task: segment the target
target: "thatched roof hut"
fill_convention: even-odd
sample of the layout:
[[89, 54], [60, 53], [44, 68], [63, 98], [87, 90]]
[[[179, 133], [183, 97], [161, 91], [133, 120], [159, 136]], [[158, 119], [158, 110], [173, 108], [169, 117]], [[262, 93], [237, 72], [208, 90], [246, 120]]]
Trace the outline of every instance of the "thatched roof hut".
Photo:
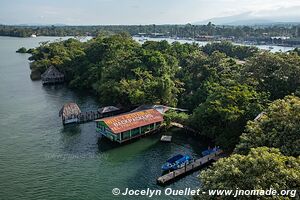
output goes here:
[[76, 120], [78, 120], [78, 117], [81, 113], [81, 111], [79, 107], [76, 103], [66, 103], [61, 109], [59, 112], [59, 116], [62, 117], [63, 123], [64, 124], [68, 123], [77, 122]]
[[41, 76], [43, 84], [49, 84], [60, 83], [64, 82], [64, 74], [58, 71], [54, 66], [50, 66]]

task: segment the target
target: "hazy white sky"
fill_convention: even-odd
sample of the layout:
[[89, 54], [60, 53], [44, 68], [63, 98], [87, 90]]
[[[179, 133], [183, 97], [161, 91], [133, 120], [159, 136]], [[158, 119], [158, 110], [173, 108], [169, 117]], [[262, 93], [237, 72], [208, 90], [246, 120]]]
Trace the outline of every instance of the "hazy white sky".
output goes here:
[[0, 0], [0, 24], [20, 24], [27, 23], [50, 24], [60, 23], [73, 25], [106, 24], [168, 24], [179, 23], [183, 24], [196, 22], [212, 18], [239, 14], [247, 12], [254, 16], [275, 15], [279, 12], [284, 15], [300, 15], [300, 0]]

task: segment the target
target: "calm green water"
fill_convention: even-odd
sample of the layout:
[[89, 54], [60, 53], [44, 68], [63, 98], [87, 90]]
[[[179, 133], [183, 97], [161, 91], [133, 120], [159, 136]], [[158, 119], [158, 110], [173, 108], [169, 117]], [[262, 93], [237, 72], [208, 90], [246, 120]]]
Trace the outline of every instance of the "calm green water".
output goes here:
[[[111, 190], [116, 187], [122, 190], [126, 188], [135, 189], [162, 189], [156, 185], [156, 178], [161, 174], [160, 167], [165, 160], [176, 153], [188, 153], [194, 156], [198, 156], [204, 146], [196, 142], [195, 138], [190, 137], [183, 133], [172, 131], [175, 143], [165, 144], [159, 142], [159, 135], [155, 135], [141, 139], [133, 143], [117, 147], [102, 139], [95, 131], [95, 123], [90, 123], [72, 126], [64, 128], [58, 115], [58, 111], [64, 103], [71, 101], [77, 102], [83, 111], [99, 107], [95, 99], [85, 94], [76, 93], [63, 86], [57, 87], [43, 87], [39, 81], [32, 82], [29, 77], [30, 72], [26, 54], [18, 54], [14, 51], [23, 45], [28, 48], [37, 46], [40, 41], [56, 39], [47, 37], [29, 38], [20, 38], [0, 37], [0, 153], [0, 199], [34, 199], [99, 199], [104, 200], [117, 198], [111, 194]], [[197, 178], [197, 172], [169, 186], [175, 189], [183, 189], [187, 187], [197, 188], [200, 183]], [[183, 199], [183, 197], [174, 196], [158, 196], [150, 199]], [[127, 196], [121, 196], [117, 199], [133, 199]], [[144, 197], [134, 197], [138, 199], [144, 199]]]

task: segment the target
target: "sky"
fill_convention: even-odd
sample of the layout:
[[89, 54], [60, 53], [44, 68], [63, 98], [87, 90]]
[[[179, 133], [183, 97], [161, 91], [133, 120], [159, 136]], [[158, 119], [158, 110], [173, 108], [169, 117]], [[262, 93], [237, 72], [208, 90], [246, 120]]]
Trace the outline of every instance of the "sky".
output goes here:
[[192, 23], [209, 19], [246, 13], [252, 16], [258, 17], [278, 15], [280, 13], [278, 17], [290, 15], [300, 16], [300, 0], [0, 0], [0, 24], [56, 24], [79, 25], [86, 25], [131, 24], [181, 24]]

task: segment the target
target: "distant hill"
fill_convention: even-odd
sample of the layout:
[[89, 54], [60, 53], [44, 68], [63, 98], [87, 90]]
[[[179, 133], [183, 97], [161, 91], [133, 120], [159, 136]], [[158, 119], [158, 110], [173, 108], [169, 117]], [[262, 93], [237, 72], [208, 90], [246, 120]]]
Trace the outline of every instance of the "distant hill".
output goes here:
[[67, 26], [69, 25], [58, 23], [52, 24], [48, 24], [34, 23], [28, 23], [24, 24], [13, 24], [13, 26], [37, 26], [41, 27], [46, 26]]
[[280, 8], [276, 10], [270, 11], [262, 11], [254, 13], [255, 12], [246, 12], [236, 15], [222, 17], [218, 17], [209, 19], [202, 21], [196, 22], [193, 24], [206, 24], [209, 22], [211, 22], [217, 25], [262, 25], [283, 24], [300, 24], [300, 7], [292, 7], [290, 8]]

